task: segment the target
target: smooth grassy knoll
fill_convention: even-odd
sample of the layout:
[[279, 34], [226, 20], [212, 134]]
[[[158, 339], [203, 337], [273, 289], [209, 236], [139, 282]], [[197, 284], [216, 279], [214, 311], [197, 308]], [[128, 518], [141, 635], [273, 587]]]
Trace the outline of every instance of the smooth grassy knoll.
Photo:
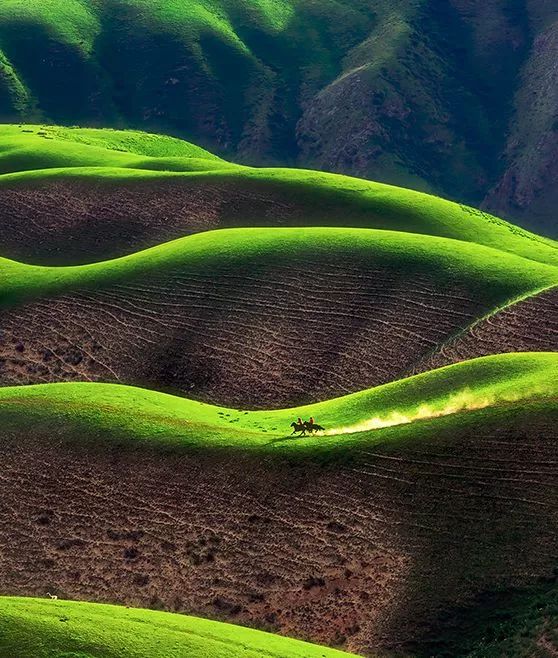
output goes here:
[[[492, 409], [500, 413], [502, 408], [534, 404], [555, 405], [558, 392], [558, 353], [518, 353], [485, 357], [461, 363], [332, 400], [290, 409], [267, 411], [247, 411], [214, 406], [149, 390], [113, 384], [85, 383], [64, 383], [0, 388], [0, 419], [5, 430], [31, 428], [37, 425], [77, 426], [83, 431], [77, 435], [115, 433], [155, 446], [169, 443], [187, 448], [208, 449], [257, 450], [261, 453], [291, 453], [300, 454], [358, 447], [387, 437], [397, 441], [399, 429], [407, 435], [406, 426], [419, 422], [426, 425], [449, 415], [457, 431], [467, 412]], [[290, 434], [290, 424], [299, 416], [306, 420], [312, 415], [327, 431], [300, 441], [280, 441]], [[387, 433], [380, 431], [392, 427]]]
[[273, 210], [269, 218], [249, 215], [227, 219], [226, 196], [233, 198], [235, 191], [244, 190], [259, 198], [272, 196], [286, 203], [296, 203], [298, 225], [367, 227], [447, 237], [492, 247], [541, 262], [558, 265], [558, 247], [556, 242], [531, 233], [481, 211], [432, 196], [383, 184], [337, 175], [303, 170], [242, 167], [225, 162], [202, 149], [177, 139], [133, 131], [91, 130], [32, 125], [28, 126], [1, 125], [0, 130], [0, 189], [32, 190], [57, 183], [87, 184], [129, 189], [159, 185], [158, 193], [179, 194], [191, 200], [208, 187], [215, 194], [223, 194], [223, 224], [249, 225], [274, 224]]
[[201, 148], [179, 139], [135, 131], [101, 130], [31, 125], [25, 126], [1, 125], [0, 130], [0, 175], [17, 172], [34, 172], [46, 169], [56, 169], [71, 170], [84, 167], [98, 167], [102, 169], [96, 174], [102, 178], [104, 170], [122, 169], [179, 171], [204, 170], [228, 166], [226, 162]]
[[193, 656], [200, 658], [337, 658], [350, 655], [344, 652], [238, 626], [170, 613], [110, 605], [17, 597], [2, 597], [0, 601], [0, 655], [24, 658], [51, 658], [55, 656], [90, 658], [182, 658]]
[[309, 258], [314, 260], [333, 255], [340, 262], [350, 262], [350, 258], [365, 257], [378, 268], [384, 267], [398, 271], [400, 276], [410, 273], [424, 272], [436, 278], [442, 288], [456, 281], [472, 290], [484, 304], [495, 309], [517, 298], [558, 284], [558, 268], [483, 246], [443, 238], [406, 233], [365, 229], [325, 228], [269, 228], [265, 229], [227, 229], [196, 234], [113, 260], [80, 266], [52, 267], [28, 265], [0, 258], [0, 304], [9, 305], [81, 288], [95, 288], [131, 280], [139, 276], [177, 272], [213, 273], [223, 267], [249, 267], [254, 271], [275, 262], [303, 262]]

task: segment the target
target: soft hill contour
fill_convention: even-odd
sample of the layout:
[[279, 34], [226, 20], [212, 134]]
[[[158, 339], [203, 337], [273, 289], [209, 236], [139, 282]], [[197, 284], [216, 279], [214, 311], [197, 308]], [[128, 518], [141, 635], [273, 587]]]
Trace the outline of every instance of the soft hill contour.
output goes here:
[[0, 259], [0, 303], [5, 306], [0, 322], [0, 383], [21, 384], [74, 380], [120, 382], [172, 392], [227, 406], [284, 407], [338, 396], [400, 378], [439, 346], [479, 318], [517, 299], [558, 284], [558, 269], [487, 247], [431, 236], [366, 229], [317, 228], [295, 229], [230, 229], [197, 234], [115, 260], [77, 267], [40, 267]]
[[342, 658], [347, 653], [241, 627], [180, 615], [108, 605], [53, 600], [2, 597], [0, 601], [0, 655], [22, 658], [50, 658], [57, 656], [87, 658], [183, 658], [190, 656], [209, 658], [327, 658]]
[[[160, 608], [248, 625], [367, 655], [404, 652], [417, 656], [437, 653], [432, 641], [450, 628], [463, 628], [455, 643], [470, 640], [467, 619], [481, 615], [486, 626], [496, 623], [516, 595], [530, 594], [552, 579], [558, 547], [557, 354], [513, 354], [467, 362], [353, 395], [302, 408], [256, 412], [214, 407], [149, 391], [104, 384], [54, 384], [0, 389], [0, 425], [3, 504], [0, 508], [0, 576], [5, 594], [45, 597], [48, 592], [66, 599], [109, 600], [135, 607]], [[289, 422], [297, 415], [313, 416], [326, 427], [326, 436], [290, 438]], [[80, 630], [71, 611], [40, 623], [46, 634], [54, 626], [64, 642]], [[35, 641], [37, 627], [23, 622], [20, 612], [10, 612], [8, 628]], [[448, 655], [460, 655], [459, 646], [449, 644]], [[108, 623], [95, 625], [97, 633], [109, 632]], [[52, 600], [35, 604], [49, 612]], [[500, 596], [498, 607], [484, 605]]]
[[0, 127], [0, 217], [0, 248], [4, 256], [60, 265], [88, 262], [117, 256], [194, 232], [229, 226], [342, 226], [404, 231], [451, 238], [492, 247], [547, 264], [558, 264], [557, 243], [528, 232], [481, 211], [421, 193], [362, 180], [318, 172], [288, 169], [256, 169], [229, 164], [186, 142], [162, 136], [134, 132], [5, 125]]
[[[333, 448], [343, 446], [346, 450], [352, 443], [375, 438], [373, 434], [359, 436], [363, 432], [447, 416], [456, 416], [456, 425], [462, 413], [508, 405], [545, 401], [554, 404], [558, 397], [558, 353], [519, 353], [486, 357], [457, 364], [340, 398], [307, 406], [282, 410], [249, 412], [210, 405], [147, 390], [111, 384], [72, 383], [0, 388], [0, 418], [4, 427], [31, 427], [35, 424], [52, 425], [52, 419], [57, 418], [59, 423], [76, 423], [84, 433], [120, 432], [148, 442], [171, 441], [185, 447], [278, 450], [295, 450]], [[317, 440], [277, 443], [273, 437], [290, 435], [290, 423], [299, 416], [306, 419], [313, 415], [325, 428]]]
[[3, 0], [0, 7], [0, 116], [4, 120], [140, 127], [166, 130], [227, 153], [245, 163], [292, 162], [304, 166], [359, 175], [442, 194], [499, 211], [549, 231], [555, 230], [555, 56], [558, 25], [552, 0], [432, 3], [428, 0], [319, 0], [102, 0]]

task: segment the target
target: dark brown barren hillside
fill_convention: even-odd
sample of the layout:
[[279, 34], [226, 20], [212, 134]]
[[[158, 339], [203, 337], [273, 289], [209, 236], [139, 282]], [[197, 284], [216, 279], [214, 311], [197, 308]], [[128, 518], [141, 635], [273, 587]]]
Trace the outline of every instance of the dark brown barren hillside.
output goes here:
[[141, 276], [95, 290], [80, 290], [4, 310], [0, 318], [0, 383], [6, 385], [80, 380], [113, 381], [180, 393], [209, 402], [250, 407], [278, 407], [330, 398], [396, 379], [416, 362], [489, 309], [458, 277], [440, 283], [439, 272], [376, 266], [369, 255], [349, 252], [344, 265], [337, 253], [317, 260], [286, 258], [284, 263], [226, 268], [208, 274], [185, 269], [170, 274]]
[[476, 241], [498, 248], [514, 248], [509, 238], [516, 239], [517, 253], [531, 258], [528, 247], [542, 247], [549, 252], [555, 248], [552, 243], [475, 209], [396, 188], [370, 184], [365, 181], [291, 170], [253, 169], [238, 169], [222, 173], [203, 173], [178, 177], [105, 179], [91, 176], [54, 176], [45, 171], [43, 180], [2, 181], [0, 188], [0, 256], [35, 264], [62, 265], [89, 263], [127, 254], [193, 233], [228, 227], [264, 227], [337, 226], [405, 231]]
[[[46, 591], [65, 597], [184, 611], [258, 626], [368, 654], [379, 649], [411, 650], [417, 656], [433, 655], [431, 642], [448, 623], [448, 610], [455, 610], [451, 623], [460, 624], [483, 595], [534, 586], [552, 576], [558, 550], [558, 484], [556, 434], [557, 408], [548, 405], [470, 413], [456, 423], [453, 417], [401, 428], [394, 442], [389, 430], [367, 448], [329, 454], [329, 459], [262, 456], [210, 451], [187, 455], [178, 447], [156, 452], [105, 431], [87, 436], [56, 420], [27, 430], [4, 428], [0, 450], [2, 458], [2, 495], [0, 505], [0, 572], [3, 593], [45, 595]], [[459, 655], [459, 646], [448, 646], [448, 655]]]
[[[155, 183], [133, 180], [120, 184], [91, 180], [84, 182], [70, 180], [27, 185], [4, 185], [0, 190], [0, 252], [5, 257], [36, 263], [66, 264], [92, 262], [129, 253], [195, 232], [230, 226], [263, 226], [268, 225], [335, 224], [347, 211], [346, 200], [324, 191], [324, 205], [307, 203], [304, 191], [266, 182], [195, 178], [179, 180], [159, 180]], [[365, 208], [350, 208], [356, 217], [346, 225], [365, 226], [371, 221], [370, 213]]]
[[413, 372], [422, 372], [454, 363], [491, 354], [527, 351], [558, 351], [558, 287], [548, 290], [515, 303], [477, 322], [443, 345], [413, 368]]

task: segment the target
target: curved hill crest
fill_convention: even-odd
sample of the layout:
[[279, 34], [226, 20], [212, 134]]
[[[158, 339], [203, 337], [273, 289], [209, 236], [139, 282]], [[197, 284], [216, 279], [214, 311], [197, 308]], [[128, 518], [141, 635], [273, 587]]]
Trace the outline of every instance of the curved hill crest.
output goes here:
[[[369, 656], [549, 656], [557, 645], [558, 468], [558, 243], [441, 195], [501, 212], [554, 235], [558, 83], [558, 14], [547, 0], [484, 1], [354, 0], [4, 0], [0, 4], [0, 122], [0, 150], [0, 579], [3, 593], [44, 599], [0, 598], [0, 654], [121, 657], [340, 656], [346, 654], [280, 636], [291, 636]], [[291, 422], [312, 417], [325, 429], [308, 437], [291, 435]], [[194, 613], [201, 618], [171, 615], [142, 608]], [[86, 604], [80, 600], [111, 601], [127, 607]], [[84, 128], [50, 122], [143, 130]]]
[[432, 236], [365, 229], [310, 228], [302, 229], [270, 228], [266, 229], [228, 229], [194, 235], [114, 260], [77, 267], [39, 267], [0, 259], [0, 275], [4, 281], [1, 302], [5, 307], [0, 323], [0, 381], [4, 384], [25, 384], [55, 381], [116, 381], [177, 393], [210, 402], [260, 408], [272, 405], [279, 407], [333, 397], [396, 379], [476, 319], [524, 295], [558, 283], [558, 269], [486, 247]]
[[0, 126], [0, 163], [5, 174], [0, 176], [1, 201], [0, 247], [4, 256], [59, 265], [76, 264], [115, 257], [194, 232], [223, 227], [278, 226], [340, 226], [396, 230], [463, 240], [489, 246], [544, 263], [558, 264], [558, 243], [531, 233], [481, 211], [432, 196], [386, 185], [342, 176], [301, 170], [240, 167], [224, 162], [186, 142], [158, 136], [106, 130], [88, 130], [30, 126]]
[[[112, 600], [131, 606], [157, 606], [260, 627], [369, 655], [404, 649], [419, 655], [432, 652], [432, 638], [447, 630], [448, 609], [459, 625], [469, 614], [479, 614], [479, 598], [488, 591], [515, 592], [552, 577], [557, 546], [555, 427], [558, 419], [556, 354], [515, 354], [480, 359], [307, 409], [257, 412], [261, 427], [248, 434], [251, 413], [207, 407], [198, 403], [126, 387], [82, 383], [1, 389], [3, 482], [7, 483], [5, 505], [1, 507], [0, 543], [3, 559], [0, 566], [5, 592], [44, 597], [47, 591], [66, 598]], [[292, 440], [278, 426], [298, 411], [339, 424], [386, 408], [403, 412], [420, 407], [427, 391], [433, 407], [444, 405], [471, 380], [472, 368], [480, 387], [472, 392], [481, 401], [492, 394], [493, 406], [366, 432]], [[488, 623], [496, 623], [502, 610], [482, 608]], [[455, 653], [461, 645], [448, 643], [448, 651]], [[87, 568], [87, 579], [75, 576]]]
[[288, 163], [366, 177], [440, 194], [520, 220], [535, 230], [555, 235], [554, 219], [556, 171], [553, 154], [556, 150], [556, 15], [547, 0], [477, 3], [455, 0], [436, 6], [426, 0], [378, 0], [374, 3], [326, 0], [316, 3], [299, 0], [198, 0], [171, 4], [166, 0], [106, 0], [102, 1], [52, 0], [46, 5], [36, 1], [4, 0], [0, 12], [0, 115], [6, 120], [139, 127], [179, 134], [248, 164]]

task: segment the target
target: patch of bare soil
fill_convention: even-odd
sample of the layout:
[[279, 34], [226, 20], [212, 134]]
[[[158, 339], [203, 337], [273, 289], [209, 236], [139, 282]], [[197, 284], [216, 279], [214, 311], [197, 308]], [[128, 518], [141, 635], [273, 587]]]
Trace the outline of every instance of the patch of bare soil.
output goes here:
[[[192, 233], [224, 227], [297, 225], [305, 222], [335, 224], [347, 213], [340, 199], [319, 208], [304, 199], [304, 192], [300, 191], [298, 203], [293, 191], [262, 181], [251, 181], [247, 184], [234, 179], [208, 179], [196, 177], [192, 179], [158, 181], [156, 185], [142, 181], [125, 183], [66, 181], [46, 184], [16, 185], [2, 188], [0, 196], [0, 253], [5, 257], [38, 264], [75, 264], [98, 261], [130, 253]], [[367, 215], [364, 208], [355, 220], [355, 226], [366, 226]]]
[[400, 651], [430, 642], [448, 607], [463, 606], [491, 589], [528, 586], [552, 573], [558, 553], [558, 447], [555, 430], [558, 411], [541, 413], [534, 410], [506, 411], [488, 423], [484, 414], [470, 414], [460, 428], [446, 419], [432, 432], [419, 423], [407, 430], [407, 440], [384, 442], [324, 460], [217, 453], [186, 454], [175, 446], [159, 452], [107, 433], [86, 435], [56, 421], [27, 430], [1, 429], [0, 530], [0, 576], [3, 594], [40, 595], [50, 592], [65, 597], [175, 610], [246, 624], [367, 654], [383, 649]]
[[541, 658], [558, 658], [558, 643], [556, 639], [544, 633], [539, 639], [537, 643], [537, 648], [539, 649]]
[[485, 319], [478, 321], [465, 331], [449, 341], [413, 367], [412, 372], [416, 373], [430, 370], [465, 360], [492, 354], [531, 351], [558, 351], [558, 286], [549, 290], [511, 305]]
[[316, 262], [290, 260], [284, 264], [223, 268], [207, 274], [183, 269], [164, 276], [145, 276], [94, 291], [79, 291], [5, 310], [0, 317], [0, 385], [82, 380], [117, 382], [176, 392], [210, 402], [243, 407], [278, 407], [326, 399], [391, 381], [486, 310], [474, 300], [474, 293], [459, 286], [443, 290], [430, 274], [377, 268], [363, 254], [342, 265], [334, 255]]

